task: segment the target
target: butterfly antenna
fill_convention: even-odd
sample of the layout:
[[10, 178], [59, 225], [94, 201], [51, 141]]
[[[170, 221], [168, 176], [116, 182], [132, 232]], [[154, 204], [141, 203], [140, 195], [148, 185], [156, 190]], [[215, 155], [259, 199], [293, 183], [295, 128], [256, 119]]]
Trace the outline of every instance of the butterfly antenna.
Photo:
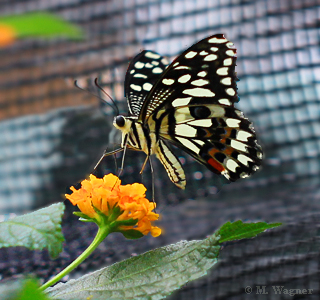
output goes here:
[[87, 89], [84, 89], [79, 86], [77, 82], [77, 80], [74, 81], [74, 86], [79, 89], [86, 92], [91, 94], [92, 95], [98, 98], [104, 102], [108, 105], [115, 111], [116, 111], [118, 116], [119, 112], [118, 108], [115, 109], [113, 105], [105, 101], [105, 99], [101, 98], [99, 95], [95, 94]]
[[114, 106], [114, 110], [115, 109], [117, 115], [119, 115], [119, 110], [117, 105], [113, 98], [100, 86], [98, 82], [98, 77], [97, 79], [96, 77], [94, 81], [96, 86], [111, 100]]

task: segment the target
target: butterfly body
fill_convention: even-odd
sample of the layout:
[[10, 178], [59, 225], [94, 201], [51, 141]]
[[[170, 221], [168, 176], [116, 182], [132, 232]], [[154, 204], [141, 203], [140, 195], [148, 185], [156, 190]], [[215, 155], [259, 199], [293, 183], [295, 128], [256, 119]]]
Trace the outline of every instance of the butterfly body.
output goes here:
[[129, 116], [118, 115], [114, 121], [114, 126], [122, 132], [122, 148], [128, 147], [136, 150], [145, 152], [148, 157], [154, 153], [164, 166], [172, 182], [181, 188], [185, 187], [186, 181], [183, 169], [178, 159], [169, 148], [170, 143], [182, 149], [215, 173], [223, 175], [231, 181], [247, 177], [257, 170], [261, 163], [262, 155], [261, 147], [257, 144], [254, 130], [250, 121], [233, 104], [238, 101], [236, 82], [237, 78], [235, 73], [236, 51], [232, 45], [221, 33], [207, 38], [195, 44], [181, 54], [169, 65], [163, 57], [153, 51], [143, 51], [134, 58], [130, 64], [125, 78], [125, 92], [129, 107]]
[[155, 155], [161, 161], [165, 168], [172, 182], [176, 184], [176, 185], [184, 190], [186, 183], [185, 175], [182, 166], [177, 158], [167, 146], [164, 141], [159, 138], [158, 139], [155, 131], [150, 131], [150, 128], [146, 126], [137, 120], [129, 117], [125, 117], [121, 115], [116, 117], [113, 124], [118, 129], [122, 131], [122, 140], [121, 147], [123, 148], [127, 146], [132, 149], [137, 151], [141, 151], [145, 152], [147, 156]]

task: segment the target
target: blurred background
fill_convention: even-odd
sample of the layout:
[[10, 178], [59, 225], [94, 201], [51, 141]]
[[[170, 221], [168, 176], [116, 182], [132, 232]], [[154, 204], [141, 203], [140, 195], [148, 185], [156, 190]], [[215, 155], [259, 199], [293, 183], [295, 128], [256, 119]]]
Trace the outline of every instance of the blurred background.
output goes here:
[[[288, 295], [275, 295], [272, 286], [280, 285], [286, 288], [314, 289], [311, 295], [301, 295], [293, 299], [319, 299], [320, 260], [319, 243], [320, 209], [320, 0], [107, 0], [64, 0], [29, 1], [12, 0], [0, 2], [0, 16], [22, 14], [38, 10], [52, 13], [80, 27], [84, 32], [84, 40], [72, 42], [66, 38], [45, 39], [33, 38], [19, 40], [0, 50], [0, 211], [3, 220], [13, 213], [21, 214], [62, 200], [70, 185], [75, 185], [88, 176], [106, 148], [115, 149], [121, 138], [112, 125], [113, 111], [96, 97], [73, 86], [73, 81], [77, 78], [80, 85], [98, 94], [93, 84], [96, 77], [107, 92], [112, 95], [123, 113], [128, 111], [123, 88], [124, 77], [130, 60], [143, 49], [153, 50], [172, 59], [192, 44], [210, 35], [222, 33], [235, 44], [237, 51], [238, 92], [241, 100], [237, 105], [253, 123], [265, 155], [262, 169], [250, 178], [223, 186], [219, 193], [220, 179], [181, 151], [174, 149], [183, 164], [187, 178], [187, 187], [184, 192], [171, 183], [161, 164], [153, 160], [156, 176], [156, 201], [162, 217], [161, 225], [166, 232], [157, 239], [146, 237], [137, 241], [128, 241], [116, 234], [108, 240], [70, 277], [74, 278], [87, 272], [153, 248], [186, 239], [201, 239], [212, 233], [223, 223], [240, 219], [251, 221], [284, 222], [284, 226], [265, 233], [255, 239], [226, 244], [221, 253], [220, 262], [205, 278], [189, 284], [169, 299], [288, 299]], [[72, 209], [68, 203], [63, 225], [65, 235], [68, 242], [61, 256], [56, 261], [50, 261], [46, 252], [32, 252], [22, 248], [0, 249], [0, 274], [3, 279], [30, 273], [45, 279], [56, 273], [84, 250], [94, 236], [95, 225], [79, 224], [71, 213]], [[122, 183], [142, 182], [151, 190], [150, 171], [147, 167], [142, 178], [139, 174], [145, 155], [127, 150]], [[110, 156], [104, 160], [98, 170], [99, 175], [116, 171], [114, 158]], [[257, 295], [255, 287], [265, 285], [269, 295]], [[249, 295], [245, 293], [245, 286], [251, 286], [255, 292]], [[121, 161], [121, 154], [117, 159], [119, 165]]]

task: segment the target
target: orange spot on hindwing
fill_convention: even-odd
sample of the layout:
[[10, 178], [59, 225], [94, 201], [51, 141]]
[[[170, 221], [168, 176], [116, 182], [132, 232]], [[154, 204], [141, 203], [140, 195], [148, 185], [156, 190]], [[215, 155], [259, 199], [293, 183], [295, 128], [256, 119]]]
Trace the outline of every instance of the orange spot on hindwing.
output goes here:
[[208, 163], [208, 164], [212, 166], [215, 169], [221, 173], [221, 172], [226, 169], [218, 162], [215, 159], [211, 158], [207, 161]]

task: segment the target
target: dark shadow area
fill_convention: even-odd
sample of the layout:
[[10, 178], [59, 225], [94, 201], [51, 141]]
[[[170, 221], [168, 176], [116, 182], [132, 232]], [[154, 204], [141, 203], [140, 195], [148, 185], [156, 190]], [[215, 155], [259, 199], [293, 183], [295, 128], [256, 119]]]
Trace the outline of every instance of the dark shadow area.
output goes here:
[[54, 153], [62, 156], [62, 163], [56, 167], [48, 170], [51, 179], [49, 184], [44, 186], [40, 189], [34, 191], [35, 199], [35, 209], [41, 207], [46, 206], [52, 203], [65, 200], [64, 194], [71, 192], [69, 187], [77, 184], [89, 176], [103, 151], [103, 150], [109, 139], [109, 134], [112, 124], [108, 118], [94, 109], [90, 109], [83, 111], [77, 111], [71, 112], [66, 115], [67, 122], [62, 129], [58, 144], [54, 150]]

